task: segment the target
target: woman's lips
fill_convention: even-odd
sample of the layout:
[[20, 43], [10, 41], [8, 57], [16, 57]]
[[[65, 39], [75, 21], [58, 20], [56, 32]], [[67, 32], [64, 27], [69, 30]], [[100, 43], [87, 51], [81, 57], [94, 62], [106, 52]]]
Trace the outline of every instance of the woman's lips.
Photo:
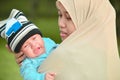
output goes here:
[[66, 37], [67, 35], [67, 33], [61, 31], [60, 34], [61, 37]]

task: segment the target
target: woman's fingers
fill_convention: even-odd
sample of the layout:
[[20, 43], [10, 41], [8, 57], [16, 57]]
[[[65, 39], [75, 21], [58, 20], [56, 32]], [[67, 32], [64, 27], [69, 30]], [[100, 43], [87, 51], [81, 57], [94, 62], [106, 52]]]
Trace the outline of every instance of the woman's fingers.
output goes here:
[[15, 54], [16, 62], [20, 67], [23, 60], [24, 60], [26, 56], [25, 56], [23, 52], [20, 52]]
[[16, 59], [24, 55], [24, 53], [22, 52], [18, 52], [20, 53], [15, 53], [15, 57]]

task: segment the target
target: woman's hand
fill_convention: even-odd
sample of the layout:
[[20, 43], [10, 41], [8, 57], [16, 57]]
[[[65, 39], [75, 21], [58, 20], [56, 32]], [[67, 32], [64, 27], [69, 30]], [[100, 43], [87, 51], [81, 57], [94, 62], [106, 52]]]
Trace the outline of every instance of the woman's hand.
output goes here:
[[52, 72], [48, 72], [50, 73], [46, 73], [46, 75], [45, 80], [54, 80], [56, 75], [56, 73]]
[[20, 67], [23, 60], [24, 60], [26, 56], [25, 56], [23, 52], [18, 52], [20, 53], [15, 53], [16, 64], [17, 63]]
[[[20, 67], [23, 60], [24, 60], [26, 56], [25, 56], [23, 52], [21, 52], [13, 54], [15, 55], [16, 62]], [[6, 45], [6, 47], [9, 51], [10, 52], [15, 53], [13, 52], [12, 51], [8, 45]]]

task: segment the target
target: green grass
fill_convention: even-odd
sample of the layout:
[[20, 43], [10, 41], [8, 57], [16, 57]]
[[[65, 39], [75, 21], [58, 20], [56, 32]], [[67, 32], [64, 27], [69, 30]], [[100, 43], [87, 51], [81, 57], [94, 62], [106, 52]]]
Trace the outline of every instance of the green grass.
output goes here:
[[[13, 54], [8, 51], [5, 47], [6, 42], [2, 39], [0, 39], [0, 80], [22, 80], [22, 79], [19, 72], [19, 66], [16, 64], [15, 59]], [[42, 18], [38, 20], [30, 20], [33, 21], [38, 27], [39, 25], [39, 27], [42, 32], [44, 36], [49, 37], [50, 37], [58, 43], [60, 42], [59, 32], [57, 24], [57, 18]]]
[[13, 54], [7, 51], [7, 49], [5, 47], [5, 41], [2, 41], [0, 38], [0, 80], [22, 80], [19, 73], [19, 68], [15, 61]]

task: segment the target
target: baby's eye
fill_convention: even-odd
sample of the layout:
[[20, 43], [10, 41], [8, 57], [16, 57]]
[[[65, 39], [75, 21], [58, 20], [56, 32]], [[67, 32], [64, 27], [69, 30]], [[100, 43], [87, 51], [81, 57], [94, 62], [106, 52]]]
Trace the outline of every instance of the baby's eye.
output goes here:
[[27, 48], [31, 45], [26, 44], [25, 43], [24, 48]]
[[37, 38], [35, 37], [32, 39], [35, 40]]
[[24, 48], [25, 48], [29, 45], [25, 45]]
[[35, 40], [36, 38], [36, 36], [35, 36], [31, 39]]

